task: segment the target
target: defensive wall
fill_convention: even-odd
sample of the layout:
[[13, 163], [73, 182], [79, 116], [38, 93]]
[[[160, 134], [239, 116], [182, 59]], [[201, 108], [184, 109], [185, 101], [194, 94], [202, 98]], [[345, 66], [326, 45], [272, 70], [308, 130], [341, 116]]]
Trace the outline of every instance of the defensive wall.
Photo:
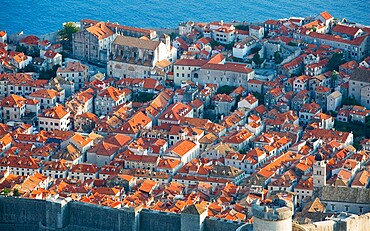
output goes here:
[[[52, 201], [10, 197], [0, 197], [0, 230], [5, 231], [39, 231], [71, 231], [73, 230], [98, 231], [108, 230], [113, 231], [163, 231], [176, 231], [181, 229], [181, 214], [170, 213], [138, 208], [125, 208], [117, 209], [86, 203], [62, 200]], [[235, 230], [242, 227], [241, 230], [252, 231], [252, 225], [248, 224], [207, 217], [204, 222], [203, 231], [228, 231]]]

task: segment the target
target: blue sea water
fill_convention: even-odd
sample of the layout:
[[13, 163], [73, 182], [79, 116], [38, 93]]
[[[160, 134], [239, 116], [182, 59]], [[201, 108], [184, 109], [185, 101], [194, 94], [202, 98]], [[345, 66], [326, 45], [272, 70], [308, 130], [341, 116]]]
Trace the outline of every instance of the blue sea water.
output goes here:
[[233, 20], [255, 22], [270, 19], [286, 18], [292, 16], [312, 16], [326, 10], [335, 17], [343, 18], [363, 24], [370, 25], [370, 0], [329, 0], [325, 1], [315, 0], [306, 1], [300, 0], [225, 0], [218, 1], [214, 0], [146, 0], [144, 1], [112, 0], [11, 0], [0, 0], [1, 4], [0, 11], [0, 30], [6, 30], [10, 33], [22, 31], [27, 34], [43, 34], [60, 29], [63, 22], [70, 21], [78, 21], [85, 18], [116, 22], [130, 26], [155, 28], [159, 27], [176, 28], [179, 22], [188, 20], [203, 21], [221, 20], [228, 21]]

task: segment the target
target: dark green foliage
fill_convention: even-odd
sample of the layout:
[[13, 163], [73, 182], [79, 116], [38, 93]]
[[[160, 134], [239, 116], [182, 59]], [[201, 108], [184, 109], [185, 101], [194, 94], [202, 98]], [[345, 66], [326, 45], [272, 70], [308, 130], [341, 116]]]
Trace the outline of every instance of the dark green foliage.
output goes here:
[[344, 98], [342, 104], [345, 105], [357, 105], [357, 104], [354, 98], [350, 97], [346, 97], [348, 98]]
[[20, 196], [20, 194], [18, 190], [19, 189], [14, 189], [13, 192], [13, 196], [18, 196], [16, 197]]
[[61, 40], [67, 40], [71, 41], [72, 39], [72, 35], [75, 33], [80, 31], [81, 30], [77, 27], [71, 22], [64, 24], [63, 30], [62, 28], [58, 33], [59, 37], [60, 35]]
[[152, 100], [155, 95], [154, 93], [139, 92], [136, 96], [135, 98], [135, 102], [148, 102]]
[[39, 79], [44, 79], [48, 80], [52, 78], [56, 77], [56, 72], [59, 67], [61, 66], [58, 65], [54, 65], [52, 69], [40, 72], [39, 75]]
[[260, 105], [264, 103], [264, 95], [257, 92], [253, 92], [252, 94], [258, 99], [259, 106]]
[[0, 195], [5, 195], [6, 196], [10, 194], [11, 193], [11, 189], [5, 188], [1, 191]]
[[359, 122], [350, 122], [348, 123], [337, 121], [335, 123], [335, 129], [339, 131], [350, 132], [352, 131], [354, 135], [355, 138], [366, 137], [366, 138], [370, 138], [370, 124], [363, 124]]
[[260, 51], [262, 49], [259, 47], [253, 47], [251, 50], [251, 54], [254, 54]]
[[230, 93], [236, 89], [236, 87], [227, 85], [225, 85], [223, 86], [218, 88], [217, 93], [218, 94], [225, 94], [229, 95]]
[[275, 62], [276, 64], [280, 64], [283, 60], [283, 59], [279, 51], [276, 51], [274, 54]]
[[247, 25], [236, 25], [235, 28], [239, 30], [248, 31], [249, 31], [249, 26]]
[[265, 60], [261, 58], [259, 54], [260, 53], [256, 53], [253, 57], [253, 62], [257, 65], [261, 65], [264, 61]]
[[295, 42], [291, 41], [287, 44], [290, 46], [298, 46]]
[[16, 46], [16, 50], [15, 51], [19, 52], [26, 53], [27, 49], [26, 47], [22, 46]]
[[231, 50], [233, 48], [234, 44], [234, 42], [233, 42], [229, 44], [222, 44], [214, 40], [213, 39], [210, 43], [211, 47], [213, 48], [213, 47], [221, 45], [225, 47], [226, 50]]
[[240, 58], [233, 57], [232, 60], [234, 62], [244, 62], [244, 60]]
[[81, 30], [72, 23], [70, 22], [64, 25], [63, 29], [59, 30], [58, 33], [59, 36], [62, 41], [63, 46], [64, 50], [72, 50], [72, 40], [73, 34], [78, 32]]
[[339, 66], [343, 64], [344, 63], [343, 54], [339, 53], [334, 53], [330, 59], [328, 65], [328, 70], [332, 71], [334, 70], [338, 71], [339, 70]]
[[173, 32], [170, 34], [169, 34], [171, 41], [175, 39], [175, 38], [179, 35]]
[[338, 113], [335, 111], [330, 110], [330, 111], [327, 112], [328, 114], [334, 117], [336, 117]]

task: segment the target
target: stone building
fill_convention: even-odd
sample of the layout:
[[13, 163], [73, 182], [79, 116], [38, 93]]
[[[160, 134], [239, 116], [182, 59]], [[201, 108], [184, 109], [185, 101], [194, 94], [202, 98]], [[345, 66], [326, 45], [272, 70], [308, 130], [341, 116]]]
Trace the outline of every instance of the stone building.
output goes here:
[[131, 90], [127, 89], [120, 90], [111, 86], [107, 88], [102, 91], [96, 96], [95, 103], [95, 114], [100, 116], [102, 115], [106, 115], [110, 112], [113, 107], [120, 105], [130, 100], [131, 96]]
[[360, 69], [355, 70], [350, 79], [349, 84], [349, 97], [351, 97], [355, 99], [356, 103], [366, 107], [366, 108], [370, 109], [370, 70], [366, 69], [358, 68]]
[[84, 86], [84, 83], [88, 81], [88, 66], [84, 65], [79, 62], [67, 62], [66, 66], [58, 68], [57, 73], [56, 71], [57, 76], [61, 76], [67, 81], [72, 82], [74, 83], [75, 91], [77, 91]]
[[276, 199], [269, 205], [262, 205], [258, 203], [252, 205], [252, 212], [254, 217], [253, 226], [253, 231], [263, 231], [267, 230], [274, 231], [292, 231], [292, 221], [293, 209], [294, 209], [292, 204], [288, 204], [287, 202], [280, 199]]
[[208, 62], [208, 60], [200, 59], [178, 59], [174, 64], [174, 84], [177, 86], [181, 86], [182, 83], [188, 80], [192, 80], [191, 76], [193, 71], [196, 70], [200, 69], [201, 67], [202, 66]]
[[336, 91], [332, 93], [327, 97], [327, 111], [334, 111], [341, 106], [342, 102], [342, 94], [338, 91]]
[[193, 82], [197, 82], [202, 85], [204, 85], [207, 83], [221, 83], [221, 85], [228, 85], [237, 87], [242, 86], [246, 88], [248, 87], [248, 80], [253, 79], [255, 75], [254, 70], [249, 68], [243, 64], [227, 62], [228, 63], [212, 63], [208, 62], [207, 64], [203, 65], [200, 69], [193, 72], [192, 77]]
[[110, 46], [116, 35], [112, 30], [111, 31], [103, 21], [92, 26], [85, 28], [81, 31], [73, 34], [72, 47], [73, 51], [73, 55], [75, 58], [89, 61], [94, 62], [106, 62], [110, 51]]
[[171, 62], [175, 60], [177, 51], [176, 53], [175, 48], [171, 48], [169, 36], [165, 37], [165, 43], [161, 41], [152, 41], [145, 37], [139, 38], [118, 35], [113, 42], [111, 49], [112, 51], [107, 66], [108, 75], [115, 77], [122, 78], [132, 77], [135, 78], [141, 78], [150, 77], [152, 72], [158, 63], [164, 60]]
[[318, 86], [317, 88], [316, 86], [315, 97], [315, 102], [321, 106], [321, 108], [323, 108], [326, 112], [327, 104], [327, 99], [328, 97], [331, 93], [331, 89], [327, 87], [322, 86]]
[[40, 130], [51, 131], [56, 130], [67, 131], [69, 130], [71, 126], [70, 119], [70, 110], [62, 105], [58, 104], [58, 105], [52, 108], [48, 108], [43, 111], [38, 117]]

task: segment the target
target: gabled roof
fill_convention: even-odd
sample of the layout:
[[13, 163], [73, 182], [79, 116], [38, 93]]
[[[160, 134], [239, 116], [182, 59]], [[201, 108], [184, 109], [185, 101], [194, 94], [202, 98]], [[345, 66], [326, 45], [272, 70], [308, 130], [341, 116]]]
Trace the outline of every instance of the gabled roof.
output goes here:
[[38, 89], [37, 91], [31, 93], [29, 96], [32, 98], [32, 97], [41, 98], [53, 99], [56, 98], [59, 94], [58, 92], [52, 89], [51, 90], [43, 88], [42, 89]]
[[174, 153], [181, 157], [182, 157], [188, 153], [194, 148], [197, 146], [195, 143], [189, 140], [183, 140], [178, 142], [165, 152], [168, 153]]
[[11, 94], [11, 95], [5, 98], [1, 101], [1, 106], [4, 107], [16, 107], [20, 108], [24, 106], [26, 103], [26, 99], [21, 96], [15, 95], [16, 94]]
[[39, 115], [40, 117], [56, 119], [61, 119], [70, 114], [70, 113], [69, 109], [60, 104], [58, 104], [58, 105], [51, 108], [44, 109], [44, 111]]
[[208, 61], [209, 60], [197, 59], [181, 59], [177, 60], [174, 64], [174, 65], [183, 66], [196, 66], [200, 67], [207, 63]]
[[118, 35], [115, 39], [113, 43], [115, 45], [119, 45], [124, 46], [133, 47], [150, 50], [154, 50], [158, 47], [161, 42], [137, 38], [125, 36]]
[[178, 121], [182, 118], [184, 117], [193, 110], [191, 106], [184, 104], [180, 102], [175, 103], [177, 104], [173, 104], [168, 107], [166, 111], [165, 110], [159, 118], [159, 120], [167, 120]]
[[334, 32], [335, 32], [348, 35], [353, 36], [355, 36], [358, 32], [360, 29], [360, 28], [349, 26], [338, 24], [331, 30]]
[[181, 213], [197, 215], [199, 215], [203, 214], [206, 210], [206, 209], [203, 205], [199, 204], [194, 204], [190, 205], [187, 205], [189, 206], [185, 207]]
[[101, 40], [108, 37], [113, 35], [115, 33], [108, 28], [104, 22], [100, 22], [86, 29], [86, 30], [92, 34], [100, 40]]
[[363, 82], [370, 83], [370, 69], [360, 68], [359, 68], [355, 70], [350, 78], [350, 81], [358, 81]]
[[111, 86], [105, 89], [97, 95], [99, 95], [99, 97], [105, 97], [110, 98], [115, 101], [118, 101], [121, 95], [125, 94], [125, 92]]
[[333, 18], [333, 16], [332, 16], [326, 11], [323, 12], [319, 15], [325, 19], [325, 20], [329, 20]]
[[83, 72], [87, 70], [88, 68], [89, 67], [79, 62], [68, 62], [66, 66], [64, 67], [60, 67], [57, 69], [57, 73], [70, 72]]

